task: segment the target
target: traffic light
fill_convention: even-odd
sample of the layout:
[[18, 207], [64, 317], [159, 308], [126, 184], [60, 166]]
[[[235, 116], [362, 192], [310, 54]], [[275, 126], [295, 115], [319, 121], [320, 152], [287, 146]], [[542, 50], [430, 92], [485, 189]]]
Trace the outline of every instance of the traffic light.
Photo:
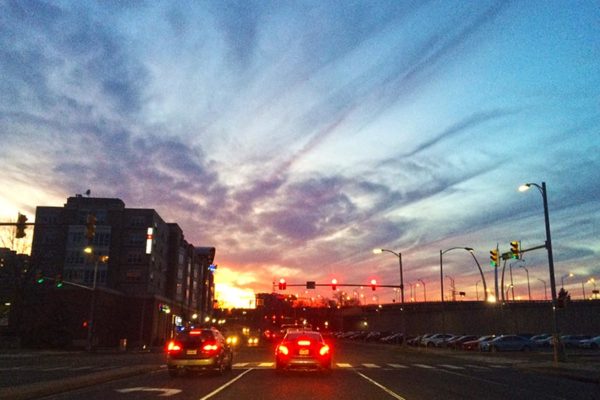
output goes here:
[[44, 278], [42, 271], [37, 270], [35, 280], [37, 284], [43, 284], [45, 280], [45, 276]]
[[282, 277], [279, 281], [279, 290], [286, 290], [287, 285], [285, 279], [283, 278]]
[[337, 279], [333, 278], [331, 281], [331, 287], [333, 291], [336, 291], [337, 289], [337, 283], [338, 283]]
[[518, 259], [520, 255], [519, 242], [520, 241], [512, 241], [510, 242], [512, 257], [514, 259]]
[[494, 249], [490, 251], [490, 264], [492, 267], [496, 267], [498, 264], [498, 249]]
[[377, 286], [377, 281], [374, 279], [372, 279], [370, 283], [371, 283], [371, 287], [373, 291], [375, 291]]
[[18, 212], [18, 216], [16, 226], [16, 233], [15, 237], [19, 239], [25, 237], [26, 235], [25, 231], [26, 227], [26, 221], [29, 219], [24, 215]]
[[63, 281], [62, 274], [57, 274], [55, 280], [55, 284], [57, 288], [59, 288], [63, 287], [64, 283]]
[[96, 224], [97, 220], [94, 214], [88, 214], [86, 224], [86, 237], [90, 243], [93, 239], [95, 235], [96, 228]]

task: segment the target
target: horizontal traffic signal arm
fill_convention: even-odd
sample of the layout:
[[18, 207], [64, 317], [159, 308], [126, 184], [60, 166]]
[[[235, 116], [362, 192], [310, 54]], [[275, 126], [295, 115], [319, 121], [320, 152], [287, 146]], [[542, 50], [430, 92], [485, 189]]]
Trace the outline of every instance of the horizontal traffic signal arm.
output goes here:
[[[336, 286], [353, 287], [369, 287], [373, 285], [371, 283], [355, 284], [350, 284], [338, 283], [334, 285]], [[401, 286], [399, 285], [388, 285], [376, 284], [376, 287], [380, 288], [401, 288]], [[293, 284], [287, 283], [286, 285], [289, 287], [306, 287], [306, 283], [300, 284]], [[318, 286], [325, 287], [331, 287], [332, 285], [331, 283], [321, 284], [315, 283], [315, 285], [313, 286], [320, 287]]]
[[[64, 280], [62, 280], [63, 285], [68, 285], [73, 286], [84, 289], [92, 291], [93, 289], [92, 287], [83, 285], [76, 283]], [[46, 280], [54, 282], [58, 281], [55, 278], [46, 276], [41, 276], [41, 277], [44, 281]]]
[[[526, 249], [520, 249], [520, 254], [531, 251], [541, 249], [546, 249], [546, 245], [544, 244], [545, 245], [541, 245]], [[509, 251], [510, 252], [502, 253], [501, 257], [503, 260], [507, 260], [511, 258], [512, 253]]]
[[20, 225], [33, 226], [37, 224], [34, 222], [16, 223], [18, 222], [0, 222], [0, 226], [15, 226]]

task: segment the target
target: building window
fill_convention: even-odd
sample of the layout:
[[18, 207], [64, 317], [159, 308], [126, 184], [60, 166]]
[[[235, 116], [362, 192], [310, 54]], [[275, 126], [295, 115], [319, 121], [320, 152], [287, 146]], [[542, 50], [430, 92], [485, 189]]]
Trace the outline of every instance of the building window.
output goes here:
[[69, 232], [68, 237], [68, 244], [71, 245], [79, 245], [83, 243], [84, 241], [84, 236], [83, 232]]
[[128, 270], [127, 272], [126, 270], [126, 274], [125, 278], [126, 282], [140, 282], [141, 280], [141, 271], [139, 270]]
[[144, 234], [138, 233], [131, 233], [129, 236], [129, 244], [132, 245], [143, 245], [146, 239]]
[[142, 263], [142, 256], [141, 252], [136, 252], [129, 252], [127, 255], [127, 263], [130, 264], [138, 264]]
[[85, 262], [85, 258], [84, 253], [80, 250], [78, 251], [70, 251], [67, 253], [66, 260], [65, 259], [66, 264], [82, 264]]
[[146, 225], [145, 217], [141, 216], [133, 216], [130, 221], [131, 226], [134, 227], [145, 227]]
[[96, 232], [93, 239], [92, 244], [98, 246], [109, 246], [110, 244], [111, 236], [110, 232]]

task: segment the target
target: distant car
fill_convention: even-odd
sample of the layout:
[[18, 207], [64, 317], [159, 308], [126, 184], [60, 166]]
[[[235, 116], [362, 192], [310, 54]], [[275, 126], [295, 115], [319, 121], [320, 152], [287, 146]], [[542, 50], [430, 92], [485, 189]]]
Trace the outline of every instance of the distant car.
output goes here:
[[579, 344], [581, 340], [587, 340], [592, 338], [588, 335], [563, 335], [560, 340], [561, 340], [562, 345], [567, 348], [572, 348], [579, 347]]
[[491, 340], [496, 337], [494, 336], [496, 335], [485, 335], [487, 336], [482, 336], [477, 339], [469, 341], [464, 342], [461, 347], [463, 350], [472, 351], [481, 351], [481, 345], [487, 341]]
[[589, 339], [584, 339], [579, 342], [579, 346], [580, 348], [584, 348], [599, 349], [600, 347], [600, 335], [596, 336]]
[[448, 334], [435, 334], [421, 340], [421, 345], [428, 348], [433, 347], [440, 347], [444, 345], [444, 342], [454, 337], [456, 335]]
[[249, 347], [255, 347], [259, 345], [259, 338], [260, 337], [251, 335], [247, 337], [246, 344]]
[[482, 343], [481, 345], [482, 351], [488, 351], [492, 352], [503, 351], [532, 351], [535, 347], [535, 343], [529, 339], [521, 336], [515, 335], [503, 335]]
[[232, 369], [233, 363], [233, 352], [231, 347], [221, 333], [217, 329], [211, 328], [205, 329], [193, 329], [181, 332], [172, 340], [168, 342], [166, 347], [167, 367], [170, 376], [174, 377], [178, 375], [180, 371], [191, 371], [210, 370], [215, 371], [221, 374], [226, 371]]
[[462, 348], [462, 344], [469, 341], [477, 340], [480, 337], [473, 335], [462, 335], [464, 336], [459, 336], [455, 338], [451, 339], [446, 343], [449, 348], [458, 349]]
[[275, 362], [277, 371], [281, 371], [285, 369], [317, 369], [325, 371], [330, 371], [332, 367], [332, 348], [324, 340], [320, 333], [315, 331], [293, 331], [287, 333], [281, 342], [277, 345], [275, 353]]

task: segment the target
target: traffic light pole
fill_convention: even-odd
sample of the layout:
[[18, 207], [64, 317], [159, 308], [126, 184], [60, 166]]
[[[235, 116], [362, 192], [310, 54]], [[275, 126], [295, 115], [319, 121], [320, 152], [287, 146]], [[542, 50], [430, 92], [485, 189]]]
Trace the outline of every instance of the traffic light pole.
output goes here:
[[95, 255], [95, 260], [93, 276], [93, 280], [89, 315], [87, 336], [86, 349], [88, 351], [92, 351], [94, 346], [93, 345], [93, 340], [95, 324], [95, 313], [96, 291], [97, 275], [99, 258]]

